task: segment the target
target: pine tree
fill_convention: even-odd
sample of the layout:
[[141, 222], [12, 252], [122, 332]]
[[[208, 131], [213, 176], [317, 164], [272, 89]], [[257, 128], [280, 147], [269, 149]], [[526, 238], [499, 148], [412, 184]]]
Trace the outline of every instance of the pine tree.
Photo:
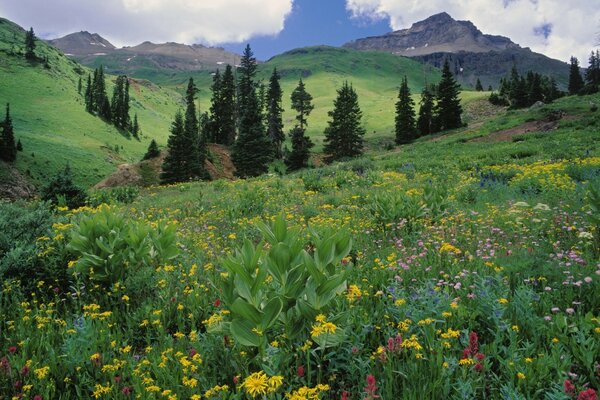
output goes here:
[[34, 33], [33, 28], [29, 28], [31, 29], [26, 33], [25, 40], [25, 55], [26, 59], [30, 60], [34, 60], [36, 59], [35, 50], [36, 45], [35, 43], [36, 37]]
[[186, 179], [207, 179], [208, 175], [204, 167], [204, 163], [206, 156], [206, 143], [200, 141], [199, 130], [199, 123], [195, 103], [196, 95], [198, 90], [192, 78], [189, 78], [188, 87], [186, 93], [186, 110], [184, 122], [184, 134], [185, 140], [188, 144], [188, 158], [186, 164]]
[[526, 78], [527, 86], [527, 106], [532, 105], [539, 101], [543, 101], [544, 97], [542, 89], [542, 78], [540, 74], [529, 71]]
[[78, 89], [78, 94], [81, 95], [82, 89], [82, 81], [81, 77], [79, 77], [78, 82], [77, 91]]
[[115, 126], [116, 127], [122, 130], [128, 130], [130, 127], [129, 106], [129, 82], [126, 76], [122, 75], [117, 78], [113, 91], [113, 95], [111, 105], [111, 111], [112, 121]]
[[92, 75], [88, 74], [87, 85], [86, 84], [85, 97], [85, 103], [86, 111], [90, 113], [94, 112], [93, 111], [93, 104], [92, 85], [91, 76]]
[[86, 194], [85, 191], [74, 183], [73, 180], [71, 170], [69, 164], [66, 164], [65, 169], [62, 171], [57, 173], [42, 190], [41, 196], [43, 201], [49, 201], [53, 204], [60, 204], [63, 200], [68, 208], [76, 208], [85, 205]]
[[17, 150], [15, 142], [14, 134], [14, 130], [11, 117], [10, 116], [10, 107], [7, 102], [6, 109], [6, 113], [5, 118], [1, 125], [2, 130], [2, 134], [0, 137], [0, 159], [1, 159], [7, 162], [13, 162], [16, 160]]
[[337, 97], [334, 101], [334, 109], [328, 113], [330, 119], [327, 127], [324, 132], [325, 138], [324, 153], [326, 154], [325, 161], [329, 162], [362, 155], [363, 151], [363, 137], [366, 131], [361, 125], [361, 121], [362, 113], [359, 106], [357, 93], [346, 81], [343, 86], [337, 92]]
[[159, 157], [160, 155], [160, 151], [158, 147], [157, 142], [153, 139], [152, 139], [147, 150], [147, 151], [142, 160], [147, 160]]
[[282, 159], [282, 147], [285, 136], [283, 129], [283, 123], [282, 112], [284, 111], [282, 107], [282, 90], [279, 82], [280, 78], [275, 67], [270, 78], [268, 90], [266, 96], [267, 118], [267, 134], [271, 141], [275, 158]]
[[432, 125], [434, 105], [434, 98], [433, 94], [430, 89], [426, 86], [423, 90], [421, 95], [421, 99], [417, 123], [418, 136], [428, 135], [434, 132], [432, 130]]
[[584, 82], [580, 72], [579, 63], [578, 59], [575, 57], [571, 57], [570, 62], [570, 69], [569, 76], [568, 91], [570, 95], [574, 95], [578, 93], [584, 86]]
[[479, 92], [483, 91], [483, 87], [481, 82], [479, 78], [478, 78], [475, 86], [475, 90]]
[[291, 108], [297, 112], [296, 119], [298, 122], [289, 134], [291, 140], [292, 150], [287, 156], [285, 162], [289, 171], [292, 171], [307, 167], [310, 154], [310, 150], [314, 145], [310, 139], [305, 134], [307, 123], [307, 119], [314, 107], [312, 103], [312, 96], [305, 90], [305, 86], [301, 78], [298, 85], [292, 93], [291, 98]]
[[442, 71], [442, 78], [438, 86], [436, 114], [437, 123], [441, 130], [454, 129], [462, 126], [461, 113], [462, 115], [462, 109], [459, 98], [460, 88], [450, 71], [448, 60], [446, 58]]
[[220, 72], [218, 68], [213, 77], [213, 83], [211, 87], [212, 94], [210, 111], [211, 115], [210, 121], [206, 126], [203, 132], [209, 141], [216, 143], [223, 144], [224, 140], [221, 129], [223, 124], [222, 121], [223, 116], [222, 109], [222, 81]]
[[176, 114], [171, 126], [170, 133], [167, 144], [168, 153], [163, 162], [162, 167], [160, 178], [162, 184], [180, 182], [190, 178], [186, 175], [186, 166], [188, 155], [188, 144], [185, 138], [183, 116], [180, 110]]
[[398, 99], [396, 104], [395, 127], [395, 140], [396, 144], [404, 144], [412, 142], [417, 136], [415, 117], [414, 104], [407, 81], [407, 77], [404, 76], [399, 90]]
[[592, 51], [589, 60], [589, 64], [588, 68], [586, 72], [586, 84], [593, 87], [600, 85], [600, 51], [597, 50], [596, 52]]
[[254, 79], [256, 72], [257, 64], [249, 45], [247, 45], [241, 60], [241, 65], [239, 69], [238, 101], [239, 113], [239, 134], [232, 151], [232, 160], [236, 168], [237, 175], [241, 177], [248, 177], [257, 176], [268, 171], [268, 165], [272, 158], [272, 153], [269, 139], [266, 134], [258, 98], [256, 92], [256, 86]]
[[16, 147], [16, 149], [18, 152], [22, 152], [23, 151], [23, 147], [20, 139], [18, 139]]
[[234, 144], [236, 137], [236, 86], [232, 68], [231, 65], [227, 65], [225, 71], [222, 76], [221, 85], [221, 94], [220, 98], [221, 108], [221, 120], [220, 133], [221, 139], [218, 143], [226, 145], [230, 145]]
[[134, 115], [134, 119], [132, 125], [131, 132], [134, 137], [139, 140], [140, 130], [140, 128], [137, 113]]

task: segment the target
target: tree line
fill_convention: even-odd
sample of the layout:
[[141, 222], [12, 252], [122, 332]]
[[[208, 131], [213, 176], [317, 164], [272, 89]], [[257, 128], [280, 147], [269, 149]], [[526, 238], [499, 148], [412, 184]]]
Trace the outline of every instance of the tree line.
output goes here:
[[585, 81], [582, 76], [578, 59], [575, 57], [571, 57], [570, 62], [570, 68], [568, 90], [570, 95], [583, 95], [597, 93], [600, 89], [600, 51], [596, 50], [591, 52], [589, 59], [589, 65], [585, 73]]
[[[306, 133], [309, 116], [314, 107], [312, 98], [301, 78], [291, 94], [291, 107], [296, 113], [294, 126], [286, 133], [290, 137], [291, 149], [283, 146], [286, 136], [283, 120], [282, 93], [279, 72], [274, 68], [266, 87], [256, 81], [257, 63], [248, 44], [245, 49], [235, 78], [232, 66], [227, 65], [224, 72], [216, 71], [213, 78], [210, 110], [198, 116], [195, 105], [197, 89], [192, 78], [188, 81], [185, 118], [181, 111], [177, 113], [171, 127], [167, 147], [168, 153], [162, 165], [161, 183], [170, 183], [207, 178], [204, 163], [208, 154], [207, 143], [214, 143], [230, 146], [232, 159], [239, 177], [251, 177], [266, 173], [272, 161], [279, 160], [285, 164], [289, 172], [309, 166], [310, 150], [314, 145]], [[459, 98], [460, 88], [451, 73], [447, 61], [442, 72], [442, 79], [438, 85], [426, 87], [422, 94], [421, 107], [417, 119], [406, 76], [402, 82], [396, 107], [396, 144], [408, 143], [420, 136], [462, 126], [460, 102]], [[363, 153], [365, 130], [361, 123], [362, 115], [358, 101], [358, 95], [350, 83], [346, 82], [338, 89], [324, 134], [324, 150], [326, 163], [359, 156]], [[154, 141], [150, 146], [144, 160], [159, 155]]]
[[509, 76], [500, 80], [499, 91], [490, 93], [489, 101], [493, 104], [507, 106], [513, 109], [517, 109], [529, 107], [540, 101], [545, 103], [549, 103], [565, 95], [558, 89], [556, 81], [553, 77], [548, 77], [532, 71], [528, 71], [525, 75], [520, 75], [516, 67], [514, 65]]

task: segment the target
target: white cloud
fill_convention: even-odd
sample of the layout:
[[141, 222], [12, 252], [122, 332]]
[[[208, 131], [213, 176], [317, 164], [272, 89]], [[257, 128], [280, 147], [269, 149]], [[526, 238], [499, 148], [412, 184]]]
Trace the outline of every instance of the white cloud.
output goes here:
[[[590, 52], [598, 42], [598, 32], [600, 28], [600, 8], [597, 0], [421, 0], [346, 0], [346, 8], [357, 18], [367, 18], [376, 19], [389, 18], [391, 28], [395, 30], [407, 28], [413, 23], [424, 19], [433, 14], [445, 11], [457, 20], [470, 20], [484, 33], [507, 36], [520, 45], [560, 60], [567, 61], [572, 54], [578, 57], [582, 66], [587, 66], [587, 60]], [[552, 28], [549, 37], [545, 38], [540, 27], [549, 24]]]
[[80, 30], [86, 30], [99, 33], [117, 45], [134, 45], [146, 40], [157, 42], [173, 41], [187, 43], [198, 43], [215, 44], [229, 42], [240, 42], [259, 35], [276, 35], [283, 29], [285, 20], [292, 10], [292, 0], [101, 0], [0, 0], [0, 15], [12, 20], [27, 27], [33, 26], [37, 32], [54, 37]]

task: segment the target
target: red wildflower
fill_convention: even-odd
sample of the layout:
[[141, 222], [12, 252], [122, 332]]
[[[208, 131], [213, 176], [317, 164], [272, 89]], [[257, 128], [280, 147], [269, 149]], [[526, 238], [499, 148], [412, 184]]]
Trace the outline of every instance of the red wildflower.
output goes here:
[[29, 374], [30, 370], [28, 366], [24, 366], [21, 370], [21, 372], [20, 370], [21, 375], [26, 376]]
[[469, 348], [472, 354], [476, 354], [478, 351], [478, 338], [477, 333], [473, 331], [473, 332], [470, 333], [469, 342]]
[[474, 370], [478, 372], [479, 372], [483, 370], [483, 365], [481, 363], [477, 363], [476, 365], [475, 363]]
[[39, 395], [35, 395], [33, 398], [33, 400], [43, 400], [42, 396], [38, 394]]
[[194, 348], [192, 348], [189, 352], [189, 358], [193, 358], [197, 353], [198, 355], [198, 351]]
[[302, 365], [301, 365], [297, 367], [297, 371], [296, 372], [298, 377], [303, 377], [305, 372], [304, 370], [304, 366]]
[[485, 359], [485, 355], [481, 353], [477, 353], [475, 356], [476, 359], [480, 362], [484, 360]]
[[577, 398], [577, 400], [598, 400], [597, 394], [596, 394], [595, 390], [594, 390], [590, 388], [584, 391], [580, 392]]
[[0, 371], [5, 371], [3, 372], [8, 373], [10, 370], [10, 363], [7, 357], [4, 357], [0, 359]]
[[129, 386], [126, 386], [121, 390], [122, 394], [126, 395], [130, 395], [133, 391]]
[[564, 381], [564, 385], [563, 383], [565, 393], [569, 394], [573, 394], [575, 390], [575, 387], [568, 379]]
[[349, 399], [348, 395], [349, 397], [349, 393], [347, 391], [343, 391], [342, 394], [341, 400], [347, 400]]
[[13, 354], [17, 352], [17, 347], [15, 346], [12, 346], [8, 347], [8, 352], [11, 354]]
[[24, 383], [20, 380], [17, 380], [13, 385], [16, 390], [20, 390], [22, 388], [23, 384]]
[[221, 303], [220, 299], [216, 299], [214, 302], [214, 306], [216, 307], [220, 307]]
[[115, 383], [119, 384], [121, 380], [121, 377], [119, 376], [115, 376], [114, 379]]
[[370, 373], [367, 377], [367, 385], [364, 389], [364, 390], [367, 395], [366, 399], [369, 400], [380, 398], [380, 396], [376, 394], [377, 390], [376, 381], [375, 377], [371, 374]]

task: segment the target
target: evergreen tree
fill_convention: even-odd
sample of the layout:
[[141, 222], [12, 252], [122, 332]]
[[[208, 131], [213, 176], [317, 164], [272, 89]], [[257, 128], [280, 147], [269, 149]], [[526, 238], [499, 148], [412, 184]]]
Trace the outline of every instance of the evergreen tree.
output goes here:
[[488, 91], [491, 92], [493, 91], [493, 89], [492, 85], [489, 85], [488, 87]]
[[204, 179], [209, 177], [204, 167], [204, 163], [206, 156], [206, 143], [200, 141], [199, 130], [199, 123], [195, 103], [196, 95], [198, 90], [192, 78], [189, 78], [188, 87], [186, 93], [186, 110], [184, 122], [184, 134], [185, 140], [188, 144], [188, 158], [186, 164], [186, 172], [185, 170], [186, 179], [193, 179], [197, 178]]
[[129, 82], [127, 77], [122, 75], [117, 78], [113, 91], [113, 94], [111, 106], [111, 111], [112, 121], [115, 126], [116, 127], [122, 130], [128, 130], [130, 127], [130, 122], [129, 111], [130, 107], [129, 102]]
[[305, 86], [300, 78], [299, 84], [292, 93], [291, 98], [291, 107], [297, 112], [296, 119], [298, 122], [289, 134], [291, 140], [292, 150], [287, 156], [285, 162], [288, 170], [292, 171], [307, 167], [310, 154], [310, 150], [314, 145], [310, 139], [305, 134], [307, 123], [307, 119], [314, 107], [312, 103], [312, 96], [305, 90]]
[[87, 85], [86, 84], [85, 97], [85, 103], [86, 111], [90, 113], [94, 112], [93, 111], [93, 104], [92, 85], [91, 76], [92, 75], [88, 74]]
[[147, 160], [159, 157], [160, 155], [160, 151], [156, 142], [154, 139], [152, 139], [147, 150], [147, 151], [142, 160]]
[[526, 78], [527, 86], [527, 102], [528, 106], [534, 104], [539, 101], [544, 101], [544, 94], [542, 88], [542, 78], [540, 74], [529, 71]]
[[461, 113], [462, 115], [462, 109], [459, 98], [460, 88], [450, 71], [448, 60], [446, 58], [442, 71], [442, 78], [439, 84], [438, 89], [436, 113], [437, 124], [438, 124], [441, 130], [454, 129], [462, 126]]
[[570, 62], [570, 69], [569, 76], [568, 91], [570, 95], [574, 95], [578, 93], [584, 86], [584, 82], [580, 72], [579, 63], [578, 59], [575, 57], [571, 57]]
[[66, 164], [65, 169], [62, 171], [57, 173], [42, 190], [41, 196], [44, 201], [49, 201], [53, 204], [59, 204], [64, 201], [66, 206], [70, 208], [76, 208], [85, 205], [86, 194], [85, 191], [74, 183], [73, 180], [69, 164]]
[[589, 64], [588, 68], [586, 72], [586, 84], [594, 87], [600, 85], [600, 51], [597, 50], [596, 52], [592, 51], [589, 60]]
[[15, 142], [14, 134], [14, 130], [11, 117], [10, 116], [10, 107], [7, 102], [6, 109], [6, 113], [5, 118], [1, 125], [2, 130], [2, 134], [0, 137], [0, 159], [1, 159], [7, 162], [13, 162], [16, 160], [17, 148]]
[[25, 41], [25, 55], [26, 59], [31, 60], [35, 60], [36, 58], [35, 52], [36, 42], [35, 44], [36, 37], [34, 33], [33, 28], [30, 28], [30, 30], [26, 32]]
[[483, 91], [483, 87], [479, 78], [478, 78], [475, 86], [475, 90], [479, 92]]
[[167, 144], [168, 153], [163, 162], [161, 176], [160, 174], [161, 183], [172, 183], [184, 181], [189, 179], [186, 173], [189, 148], [185, 137], [184, 128], [183, 115], [178, 111], [171, 126], [170, 133]]
[[16, 149], [18, 152], [22, 152], [23, 151], [23, 147], [20, 139], [18, 139], [16, 147]]
[[361, 121], [362, 113], [359, 106], [357, 93], [346, 81], [343, 86], [337, 92], [337, 97], [334, 101], [334, 109], [328, 113], [330, 119], [327, 127], [324, 132], [325, 138], [324, 153], [326, 154], [325, 161], [329, 162], [362, 155], [363, 151], [363, 137], [366, 131], [361, 125]]
[[227, 65], [225, 71], [222, 76], [221, 83], [221, 95], [220, 97], [221, 107], [220, 111], [221, 115], [220, 121], [221, 125], [219, 129], [221, 140], [216, 143], [227, 145], [231, 145], [235, 142], [236, 134], [236, 86], [232, 68], [231, 65]]
[[407, 77], [404, 76], [399, 90], [398, 99], [396, 104], [395, 127], [395, 140], [396, 144], [404, 144], [412, 142], [417, 136], [415, 117], [414, 104], [407, 81]]
[[280, 78], [275, 67], [270, 78], [268, 90], [266, 95], [267, 117], [267, 134], [271, 141], [275, 158], [280, 159], [283, 157], [282, 150], [283, 141], [285, 140], [285, 135], [283, 131], [283, 123], [282, 114], [283, 110], [282, 105], [282, 90], [279, 82]]
[[132, 125], [131, 132], [134, 137], [139, 140], [140, 128], [137, 113], [134, 115], [134, 119]]
[[223, 113], [222, 112], [222, 81], [220, 72], [218, 68], [213, 77], [213, 83], [211, 87], [212, 94], [210, 111], [211, 113], [211, 119], [203, 131], [208, 140], [215, 143], [220, 143], [224, 141], [221, 130]]
[[272, 158], [272, 153], [269, 139], [266, 134], [258, 98], [256, 92], [256, 86], [254, 79], [256, 72], [257, 64], [249, 45], [247, 45], [241, 60], [241, 65], [239, 69], [238, 101], [239, 113], [239, 134], [232, 151], [232, 160], [236, 168], [238, 176], [245, 177], [257, 176], [268, 171], [268, 165]]
[[77, 91], [78, 89], [78, 94], [80, 94], [81, 96], [82, 88], [82, 81], [81, 77], [79, 77], [78, 82]]
[[510, 103], [510, 107], [514, 109], [522, 108], [527, 106], [528, 102], [527, 87], [526, 79], [519, 75], [516, 66], [512, 67], [510, 79], [508, 82], [508, 96]]
[[427, 135], [433, 133], [432, 126], [434, 106], [434, 97], [432, 92], [426, 85], [422, 92], [421, 97], [420, 106], [417, 123], [418, 136], [422, 136]]

